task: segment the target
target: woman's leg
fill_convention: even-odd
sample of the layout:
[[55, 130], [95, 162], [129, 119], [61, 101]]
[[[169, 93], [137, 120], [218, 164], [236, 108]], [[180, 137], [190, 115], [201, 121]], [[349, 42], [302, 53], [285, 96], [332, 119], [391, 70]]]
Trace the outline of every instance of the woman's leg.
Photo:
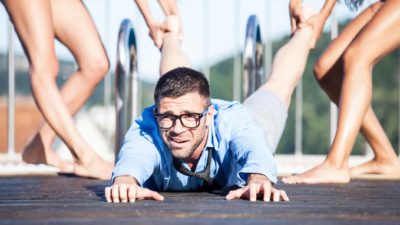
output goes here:
[[[109, 68], [108, 58], [97, 31], [91, 17], [83, 4], [81, 0], [51, 0], [54, 27], [56, 38], [68, 48], [72, 53], [78, 65], [77, 71], [71, 75], [65, 84], [61, 87], [61, 95], [71, 114], [75, 114], [87, 100], [90, 96], [99, 82], [104, 78]], [[96, 177], [98, 173], [111, 174], [111, 164], [106, 162], [97, 155], [90, 146], [87, 146], [84, 152], [76, 158], [75, 172], [78, 175]]]
[[[343, 74], [343, 64], [342, 55], [344, 51], [350, 43], [362, 28], [375, 14], [379, 10], [383, 3], [381, 2], [377, 2], [364, 11], [358, 16], [346, 27], [338, 38], [334, 40], [320, 58], [315, 65], [314, 70], [315, 75], [320, 85], [325, 91], [333, 102], [334, 102], [338, 105], [340, 97], [341, 86]], [[373, 160], [361, 165], [350, 169], [351, 176], [352, 175], [367, 173], [375, 173], [384, 174], [387, 176], [400, 176], [400, 163], [396, 156], [395, 151], [371, 107], [369, 105], [361, 126], [361, 132], [374, 151], [375, 157]]]
[[[374, 124], [365, 124], [363, 130], [366, 136], [373, 143], [378, 140], [386, 146], [384, 138], [382, 142], [382, 136], [386, 136], [380, 126], [370, 107], [372, 88], [371, 74], [373, 65], [384, 56], [398, 47], [400, 43], [400, 36], [397, 32], [393, 32], [400, 24], [400, 19], [398, 13], [400, 6], [399, 1], [386, 1], [372, 18], [358, 34], [349, 46], [343, 56], [344, 73], [339, 108], [339, 116], [338, 129], [330, 151], [327, 158], [324, 163], [302, 174], [284, 179], [285, 183], [341, 183], [350, 181], [348, 166], [348, 158], [352, 149], [357, 133], [364, 121], [372, 121]], [[380, 129], [373, 131], [369, 130], [377, 127]], [[331, 68], [338, 71], [338, 66]], [[370, 135], [376, 135], [373, 139]], [[336, 97], [332, 95], [333, 100]]]
[[[54, 48], [54, 39], [53, 22], [51, 18], [51, 10], [50, 1], [46, 0], [30, 2], [7, 0], [3, 2], [15, 27], [17, 33], [20, 39], [30, 63], [30, 72], [31, 78], [40, 79], [44, 77], [54, 80], [58, 72], [58, 64]], [[44, 143], [40, 142], [40, 138], [35, 138], [31, 143], [29, 148], [33, 150], [39, 154], [31, 154], [27, 157], [23, 157], [25, 162], [34, 163], [44, 163], [55, 166], [61, 169], [61, 171], [72, 171], [73, 167], [72, 164], [68, 164], [61, 161], [50, 148], [45, 148]]]
[[[73, 109], [83, 104], [83, 101], [77, 104], [73, 103], [70, 109], [65, 105], [68, 101], [68, 93], [64, 93], [65, 101], [60, 94], [55, 83], [55, 77], [58, 71], [49, 71], [48, 60], [41, 52], [52, 53], [53, 60], [57, 61], [54, 55], [54, 32], [67, 32], [79, 26], [87, 23], [87, 19], [83, 13], [87, 13], [82, 6], [81, 11], [78, 7], [67, 4], [73, 4], [73, 1], [67, 3], [66, 7], [70, 7], [55, 13], [54, 22], [52, 20], [52, 15], [47, 15], [43, 20], [51, 21], [51, 24], [44, 26], [36, 24], [31, 24], [34, 20], [30, 15], [42, 12], [37, 8], [40, 4], [36, 2], [31, 5], [24, 2], [19, 5], [19, 1], [10, 1], [5, 4], [10, 9], [17, 31], [24, 46], [31, 64], [31, 72], [32, 88], [36, 103], [43, 114], [46, 120], [66, 144], [69, 148], [74, 156], [79, 161], [74, 171], [79, 175], [103, 179], [108, 179], [111, 173], [112, 168], [111, 164], [105, 162], [98, 157], [87, 143], [83, 139], [77, 131], [69, 111], [77, 111]], [[65, 25], [54, 30], [55, 24], [59, 24], [58, 18], [62, 18], [62, 14], [67, 12], [75, 14], [66, 18], [66, 22], [71, 22], [69, 27]], [[49, 1], [43, 1], [39, 3], [46, 3], [48, 13], [56, 9], [54, 4], [53, 7]], [[50, 33], [51, 38], [40, 38], [44, 34]], [[72, 22], [76, 18], [79, 22], [73, 26]], [[42, 31], [43, 27], [47, 27], [46, 33]], [[75, 92], [78, 89], [74, 89], [71, 93]], [[32, 39], [38, 41], [33, 43]], [[77, 77], [72, 75], [71, 79]], [[79, 37], [75, 39], [81, 40]], [[84, 96], [82, 100], [86, 100]], [[83, 34], [80, 31], [79, 35]]]

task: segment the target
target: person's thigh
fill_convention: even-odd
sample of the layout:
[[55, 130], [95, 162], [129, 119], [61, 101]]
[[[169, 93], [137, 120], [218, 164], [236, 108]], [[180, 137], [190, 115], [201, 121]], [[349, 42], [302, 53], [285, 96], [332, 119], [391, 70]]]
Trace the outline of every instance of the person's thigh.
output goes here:
[[25, 1], [5, 0], [3, 2], [9, 14], [24, 48], [24, 50], [32, 66], [36, 69], [36, 67], [44, 66], [45, 63], [49, 64], [49, 61], [56, 59], [54, 47], [54, 37], [53, 24], [51, 16], [51, 9], [49, 0]]
[[255, 120], [260, 126], [264, 130], [265, 136], [267, 143], [271, 149], [275, 153], [278, 144], [283, 132], [285, 125], [287, 117], [287, 113], [285, 105], [280, 97], [269, 91], [259, 89], [250, 96], [243, 102], [243, 106], [252, 114]]
[[399, 47], [400, 45], [400, 0], [386, 0], [382, 6], [371, 20], [367, 23], [347, 49], [344, 57], [345, 63], [350, 62], [365, 63], [366, 66], [371, 66], [378, 62], [383, 57]]
[[[381, 2], [376, 2], [363, 11], [350, 22], [343, 30], [329, 45], [317, 62], [318, 67], [323, 67], [319, 70], [330, 70], [338, 61], [343, 54], [347, 48], [357, 35], [362, 29], [371, 19], [380, 8], [384, 4]], [[320, 72], [319, 74], [325, 75], [326, 71], [324, 72]]]
[[51, 0], [52, 10], [53, 14], [54, 28], [57, 39], [68, 47], [74, 56], [80, 66], [85, 65], [89, 65], [103, 63], [107, 63], [107, 56], [100, 38], [94, 23], [86, 8], [80, 0]]

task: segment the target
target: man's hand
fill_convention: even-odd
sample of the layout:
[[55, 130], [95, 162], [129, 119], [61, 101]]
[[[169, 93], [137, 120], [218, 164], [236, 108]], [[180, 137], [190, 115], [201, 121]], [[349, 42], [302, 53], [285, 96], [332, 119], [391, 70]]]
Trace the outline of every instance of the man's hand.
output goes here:
[[249, 174], [248, 182], [246, 186], [242, 188], [236, 190], [230, 191], [226, 197], [226, 200], [238, 199], [241, 198], [248, 199], [251, 201], [256, 201], [258, 197], [265, 201], [269, 201], [271, 200], [275, 202], [282, 200], [285, 201], [289, 201], [289, 198], [284, 190], [280, 190], [273, 188], [269, 179], [265, 176], [261, 174]]
[[105, 188], [105, 195], [107, 202], [112, 202], [116, 203], [123, 202], [121, 203], [131, 202], [135, 202], [137, 198], [138, 200], [146, 199], [151, 199], [159, 201], [163, 201], [165, 198], [158, 193], [154, 191], [148, 190], [150, 189], [140, 187], [137, 182], [133, 177], [129, 176], [120, 176], [115, 178], [112, 186]]

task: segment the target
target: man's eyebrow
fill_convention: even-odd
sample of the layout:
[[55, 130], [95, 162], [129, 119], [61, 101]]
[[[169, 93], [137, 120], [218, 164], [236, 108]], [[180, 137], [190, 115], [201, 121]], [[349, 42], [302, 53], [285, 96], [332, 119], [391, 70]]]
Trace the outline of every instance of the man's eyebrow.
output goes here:
[[[189, 110], [184, 110], [182, 111], [183, 113], [179, 115], [186, 114], [191, 114], [195, 113], [193, 114], [198, 114], [198, 112], [194, 112]], [[158, 114], [165, 115], [176, 115], [171, 111], [165, 111], [167, 112], [160, 113]]]

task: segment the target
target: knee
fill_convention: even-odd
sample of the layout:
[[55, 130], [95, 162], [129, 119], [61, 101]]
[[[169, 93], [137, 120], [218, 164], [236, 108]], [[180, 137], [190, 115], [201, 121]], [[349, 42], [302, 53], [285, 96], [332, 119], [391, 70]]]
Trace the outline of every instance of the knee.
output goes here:
[[314, 75], [318, 82], [321, 82], [330, 69], [331, 69], [327, 61], [324, 57], [320, 57], [316, 62], [313, 67], [313, 71]]
[[55, 58], [46, 59], [38, 61], [32, 60], [30, 67], [30, 75], [32, 86], [33, 88], [38, 87], [40, 87], [44, 85], [48, 82], [54, 82], [58, 74], [59, 70], [59, 66], [57, 58], [53, 57]]
[[86, 81], [96, 85], [102, 80], [107, 73], [110, 67], [110, 64], [108, 59], [107, 56], [96, 56], [86, 60], [85, 59], [85, 63], [79, 64], [82, 75]]
[[[346, 50], [343, 55], [343, 66], [345, 75], [348, 75], [350, 71], [357, 70], [361, 68], [368, 68], [370, 63], [366, 55], [367, 54], [363, 54], [363, 48], [362, 44], [351, 44]], [[350, 73], [353, 74], [359, 74], [357, 73]]]

